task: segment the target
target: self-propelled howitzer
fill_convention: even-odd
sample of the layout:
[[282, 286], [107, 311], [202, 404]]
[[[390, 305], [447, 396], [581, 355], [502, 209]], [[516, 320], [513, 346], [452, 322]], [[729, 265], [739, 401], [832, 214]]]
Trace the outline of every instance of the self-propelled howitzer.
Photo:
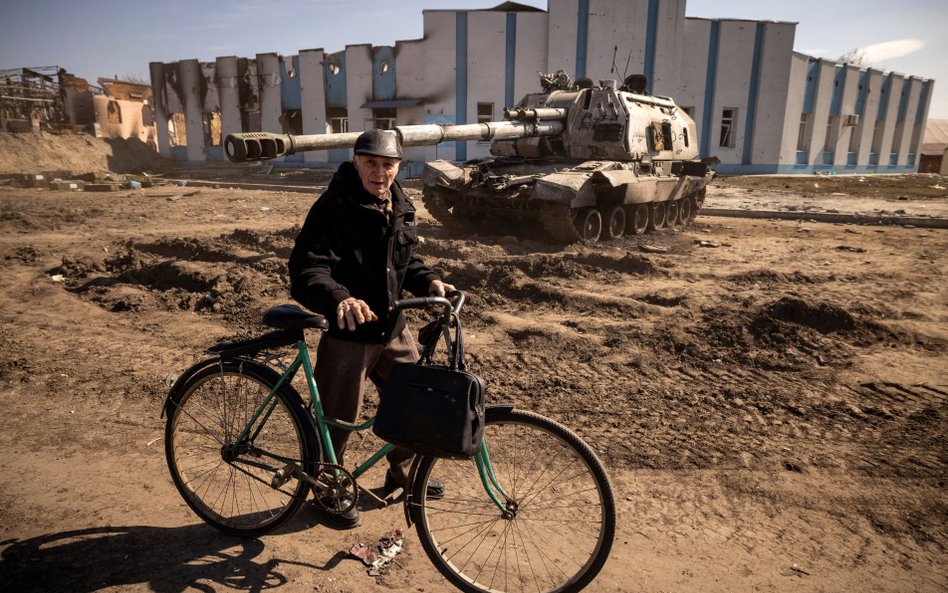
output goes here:
[[[691, 223], [704, 200], [706, 186], [714, 176], [714, 158], [698, 160], [698, 141], [695, 121], [670, 98], [647, 95], [643, 76], [629, 76], [620, 87], [615, 81], [603, 81], [596, 87], [587, 78], [573, 83], [564, 72], [540, 76], [544, 92], [526, 95], [515, 109], [505, 109], [505, 121], [457, 125], [409, 125], [394, 127], [404, 146], [428, 145], [452, 141], [490, 141], [492, 158], [457, 164], [442, 159], [425, 164], [423, 200], [428, 211], [446, 226], [459, 221], [479, 222], [492, 217], [539, 220], [552, 238], [563, 242], [608, 239]], [[301, 151], [353, 147], [359, 132], [338, 134], [297, 136], [260, 133], [233, 134], [225, 140], [225, 151], [233, 161], [270, 159]]]

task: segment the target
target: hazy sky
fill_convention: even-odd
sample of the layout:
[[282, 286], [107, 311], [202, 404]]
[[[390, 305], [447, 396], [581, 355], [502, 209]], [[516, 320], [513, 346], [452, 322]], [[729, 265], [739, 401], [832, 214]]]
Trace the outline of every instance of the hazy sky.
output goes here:
[[[276, 52], [291, 56], [302, 49], [319, 48], [337, 52], [349, 44], [393, 45], [396, 40], [422, 37], [422, 9], [485, 8], [498, 5], [503, 0], [305, 0], [276, 2], [267, 0], [170, 0], [145, 2], [136, 0], [25, 0], [4, 3], [0, 40], [0, 69], [56, 65], [93, 82], [99, 77], [133, 77], [149, 81], [149, 61], [169, 62], [195, 58], [206, 62], [225, 55], [252, 57], [257, 53]], [[929, 117], [948, 118], [948, 14], [943, 0], [688, 0], [687, 16], [758, 19], [797, 22], [795, 50], [832, 59], [862, 47], [874, 67], [937, 80]], [[546, 9], [546, 0], [519, 0], [523, 3]]]

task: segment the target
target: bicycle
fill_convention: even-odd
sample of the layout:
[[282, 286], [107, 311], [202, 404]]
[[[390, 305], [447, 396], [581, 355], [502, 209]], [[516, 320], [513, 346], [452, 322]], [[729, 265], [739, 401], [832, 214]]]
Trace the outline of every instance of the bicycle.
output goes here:
[[[382, 498], [358, 483], [358, 479], [395, 446], [387, 443], [351, 471], [339, 465], [327, 430], [330, 425], [358, 432], [372, 427], [374, 417], [356, 424], [324, 416], [304, 334], [307, 329], [326, 330], [326, 319], [289, 304], [267, 310], [262, 322], [275, 330], [248, 341], [218, 343], [207, 350], [214, 356], [190, 367], [173, 385], [166, 402], [165, 452], [173, 482], [191, 509], [204, 521], [229, 535], [256, 536], [272, 530], [292, 518], [313, 491], [312, 503], [330, 512], [346, 512], [364, 494], [383, 506], [402, 501], [408, 526], [414, 525], [426, 555], [450, 582], [465, 592], [527, 591], [568, 593], [582, 590], [600, 572], [610, 552], [615, 533], [616, 513], [612, 485], [598, 457], [582, 439], [559, 423], [508, 404], [486, 405], [482, 448], [474, 458], [465, 460], [416, 456], [403, 496]], [[451, 353], [461, 341], [459, 316], [465, 296], [456, 290], [454, 303], [443, 297], [413, 298], [395, 302], [395, 309], [439, 307], [442, 313], [422, 330], [423, 355], [429, 358], [442, 339]], [[273, 350], [296, 346], [295, 358], [279, 372], [273, 368]], [[444, 484], [443, 499], [428, 498], [427, 483], [435, 474]], [[291, 383], [301, 368], [310, 398], [306, 403]]]

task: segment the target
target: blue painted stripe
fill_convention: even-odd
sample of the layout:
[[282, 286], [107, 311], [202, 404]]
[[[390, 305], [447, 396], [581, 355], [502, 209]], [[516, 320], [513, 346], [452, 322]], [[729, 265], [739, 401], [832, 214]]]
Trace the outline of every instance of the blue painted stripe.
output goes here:
[[834, 85], [830, 108], [830, 116], [839, 117], [841, 110], [841, 105], [843, 92], [845, 85], [847, 67], [843, 66], [837, 66], [834, 76]]
[[709, 150], [711, 133], [712, 111], [714, 106], [716, 73], [719, 45], [719, 33], [720, 25], [719, 21], [712, 21], [710, 31], [707, 69], [702, 123], [702, 127], [699, 133], [701, 140], [701, 156], [709, 157]]
[[884, 120], [886, 117], [889, 93], [891, 88], [892, 73], [883, 80], [883, 82], [880, 91], [880, 99], [877, 114], [877, 120]]
[[816, 91], [819, 83], [820, 75], [820, 62], [817, 60], [810, 60], [808, 64], [807, 79], [804, 94], [804, 98], [803, 113], [813, 113]]
[[589, 21], [589, 0], [578, 0], [578, 7], [577, 31], [576, 52], [576, 67], [575, 78], [586, 77], [587, 48]]
[[924, 117], [926, 108], [928, 103], [928, 96], [930, 91], [932, 80], [926, 80], [923, 84], [920, 94], [915, 120], [916, 125], [921, 124]]
[[752, 156], [757, 104], [760, 91], [760, 75], [765, 29], [765, 23], [757, 23], [756, 27], [753, 59], [748, 93], [747, 110], [742, 157], [742, 164], [747, 165], [752, 162]]
[[[393, 100], [396, 95], [396, 80], [395, 57], [394, 47], [388, 46], [379, 46], [372, 49], [372, 60], [373, 100], [380, 101], [384, 101]], [[383, 72], [383, 62], [386, 66]]]
[[[345, 51], [324, 56], [324, 78], [326, 90], [326, 101], [327, 107], [338, 108], [347, 108], [346, 61]], [[332, 74], [330, 68], [333, 64], [339, 68], [337, 74]]]
[[904, 122], [907, 108], [908, 99], [910, 92], [909, 80], [903, 80], [897, 115], [897, 122]]
[[645, 53], [644, 74], [647, 81], [647, 89], [650, 94], [653, 90], [653, 82], [657, 36], [659, 5], [659, 0], [649, 0], [648, 6], [647, 27]]
[[[468, 16], [466, 12], [458, 11], [456, 17], [456, 124], [462, 124], [467, 123], [468, 77]], [[462, 161], [467, 160], [467, 142], [456, 142], [455, 160]]]
[[508, 13], [506, 16], [506, 43], [505, 66], [505, 106], [510, 107], [514, 106], [514, 91], [516, 56], [517, 22], [517, 17], [516, 13]]
[[279, 70], [281, 82], [281, 98], [283, 110], [298, 110], [302, 109], [299, 56], [295, 55], [290, 58], [290, 64], [289, 68], [294, 72], [294, 76], [290, 78], [286, 62], [287, 57], [281, 58]]
[[864, 115], [867, 96], [868, 96], [870, 80], [870, 72], [867, 70], [861, 72], [858, 87], [858, 92], [855, 107], [855, 113], [861, 116]]

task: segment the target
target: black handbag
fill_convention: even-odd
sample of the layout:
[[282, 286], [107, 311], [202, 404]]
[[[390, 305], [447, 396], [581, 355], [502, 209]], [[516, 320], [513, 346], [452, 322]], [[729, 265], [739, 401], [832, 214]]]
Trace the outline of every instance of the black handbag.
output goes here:
[[[426, 345], [418, 363], [400, 363], [395, 366], [381, 394], [380, 403], [372, 431], [384, 440], [425, 456], [448, 458], [471, 458], [481, 450], [484, 424], [485, 384], [480, 377], [465, 370], [460, 322], [454, 317], [456, 339], [452, 344], [448, 327], [430, 325], [422, 329], [421, 340]], [[431, 356], [440, 335], [444, 335], [449, 345], [450, 359], [449, 366], [431, 364]]]

